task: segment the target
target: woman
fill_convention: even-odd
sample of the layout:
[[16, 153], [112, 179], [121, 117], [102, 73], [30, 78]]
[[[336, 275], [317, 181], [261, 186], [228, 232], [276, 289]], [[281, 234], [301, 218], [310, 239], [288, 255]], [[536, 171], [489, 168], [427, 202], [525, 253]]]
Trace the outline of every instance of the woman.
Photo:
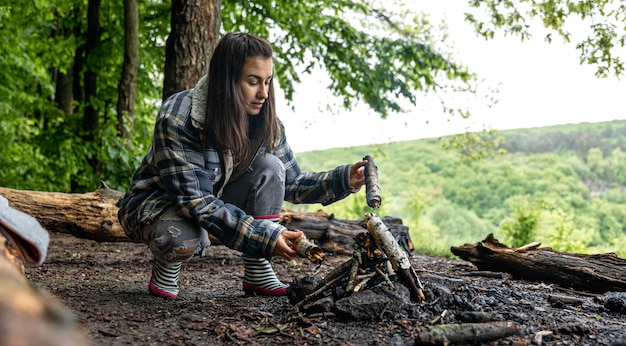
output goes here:
[[277, 278], [268, 260], [275, 255], [289, 260], [298, 256], [288, 241], [300, 236], [301, 232], [290, 231], [278, 223], [283, 199], [295, 203], [333, 203], [357, 191], [364, 183], [363, 167], [367, 161], [341, 166], [329, 172], [305, 173], [301, 171], [286, 140], [283, 127], [276, 115], [273, 81], [273, 62], [271, 45], [259, 37], [243, 33], [229, 33], [220, 40], [211, 60], [208, 75], [202, 78], [193, 89], [180, 92], [167, 99], [162, 106], [156, 120], [152, 145], [133, 177], [130, 188], [120, 202], [119, 220], [130, 238], [148, 245], [155, 259], [149, 284], [149, 293], [159, 297], [175, 299], [179, 293], [178, 278], [182, 263], [195, 256], [202, 256], [210, 244], [208, 234], [212, 234], [223, 244], [242, 253], [244, 266], [243, 288], [245, 292], [276, 296], [285, 294], [287, 286]]

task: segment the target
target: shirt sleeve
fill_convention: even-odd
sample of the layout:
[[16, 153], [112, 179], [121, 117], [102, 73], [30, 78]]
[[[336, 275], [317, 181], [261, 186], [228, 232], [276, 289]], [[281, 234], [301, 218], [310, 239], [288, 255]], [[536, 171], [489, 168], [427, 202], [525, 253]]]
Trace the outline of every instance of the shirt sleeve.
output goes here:
[[250, 256], [261, 256], [269, 259], [273, 254], [276, 241], [285, 227], [267, 220], [256, 220], [234, 205], [225, 203], [215, 196], [213, 190], [213, 185], [210, 179], [210, 173], [205, 167], [205, 160], [203, 154], [203, 149], [198, 130], [186, 125], [181, 119], [174, 116], [165, 114], [157, 119], [156, 124], [153, 144], [154, 154], [154, 165], [158, 171], [159, 177], [165, 190], [173, 203], [179, 215], [195, 220], [211, 234], [217, 237], [224, 245]]

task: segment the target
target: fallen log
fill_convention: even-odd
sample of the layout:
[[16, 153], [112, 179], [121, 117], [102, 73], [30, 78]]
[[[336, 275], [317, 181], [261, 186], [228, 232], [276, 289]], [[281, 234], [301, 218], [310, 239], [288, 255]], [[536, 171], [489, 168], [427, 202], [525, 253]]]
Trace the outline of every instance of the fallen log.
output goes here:
[[445, 324], [427, 327], [426, 330], [419, 332], [415, 340], [415, 345], [446, 345], [464, 343], [482, 343], [496, 340], [520, 333], [521, 328], [518, 324], [511, 322], [487, 322], [485, 323]]
[[[35, 217], [46, 230], [53, 232], [67, 233], [79, 238], [88, 239], [100, 242], [126, 242], [130, 240], [125, 234], [117, 219], [118, 201], [124, 193], [110, 188], [103, 183], [99, 189], [93, 192], [75, 194], [21, 190], [0, 187], [0, 195], [4, 196], [14, 208]], [[282, 208], [280, 222], [289, 229], [297, 229], [303, 231], [307, 238], [312, 241], [325, 252], [340, 254], [351, 254], [353, 250], [353, 240], [355, 235], [365, 230], [364, 220], [344, 220], [338, 219], [332, 214], [328, 214], [322, 211], [311, 213], [293, 211]], [[407, 227], [403, 225], [401, 219], [390, 217], [383, 217], [383, 221], [403, 248], [410, 253], [413, 249]], [[212, 243], [216, 245], [221, 244], [216, 238], [211, 237]]]
[[[354, 237], [360, 233], [366, 231], [366, 219], [354, 220], [337, 219], [334, 214], [329, 214], [321, 210], [315, 213], [299, 212], [290, 210], [283, 208], [281, 214], [280, 223], [289, 229], [295, 229], [302, 230], [306, 235], [308, 239], [312, 240], [325, 251], [340, 254], [351, 255], [354, 248]], [[401, 219], [387, 216], [382, 218], [382, 220], [398, 243], [407, 253], [411, 253], [414, 248], [409, 233], [408, 227], [404, 226]]]
[[626, 270], [626, 259], [620, 258], [613, 253], [591, 255], [559, 252], [547, 247], [540, 248], [538, 243], [518, 248], [509, 247], [501, 243], [490, 234], [482, 242], [450, 248], [453, 254], [476, 265], [479, 270], [486, 270], [507, 272], [520, 279], [537, 282], [549, 282], [567, 288], [596, 293], [603, 293], [611, 291], [626, 291], [626, 278], [624, 274]]
[[25, 190], [18, 190], [0, 187], [0, 195], [4, 196], [10, 203], [12, 207], [36, 218], [43, 227], [49, 231], [68, 233], [76, 237], [94, 240], [102, 242], [129, 241], [117, 219], [118, 201], [123, 193], [109, 188], [104, 183], [100, 188], [94, 192], [79, 194], [71, 194], [55, 192], [45, 192]]

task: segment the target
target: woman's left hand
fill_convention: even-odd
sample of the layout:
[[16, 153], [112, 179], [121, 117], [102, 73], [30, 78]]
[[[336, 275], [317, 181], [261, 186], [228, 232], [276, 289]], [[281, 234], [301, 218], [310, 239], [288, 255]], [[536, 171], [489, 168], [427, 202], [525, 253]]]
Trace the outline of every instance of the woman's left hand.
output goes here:
[[350, 171], [350, 176], [349, 181], [350, 187], [355, 189], [359, 189], [363, 186], [365, 182], [364, 167], [368, 162], [366, 159], [361, 161], [357, 162], [351, 166]]
[[298, 258], [297, 252], [291, 245], [293, 241], [303, 235], [303, 231], [294, 231], [286, 230], [281, 232], [276, 244], [274, 251], [274, 256], [280, 256], [288, 260]]

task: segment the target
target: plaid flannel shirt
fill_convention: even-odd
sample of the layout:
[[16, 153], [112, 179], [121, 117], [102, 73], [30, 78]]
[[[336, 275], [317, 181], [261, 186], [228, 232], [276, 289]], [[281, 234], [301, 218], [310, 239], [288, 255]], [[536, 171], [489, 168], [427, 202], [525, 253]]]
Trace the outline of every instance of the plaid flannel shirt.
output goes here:
[[[193, 89], [179, 92], [165, 101], [157, 116], [151, 147], [133, 176], [130, 187], [120, 202], [119, 219], [127, 235], [136, 242], [140, 241], [139, 233], [142, 225], [153, 221], [167, 208], [172, 206], [180, 216], [193, 220], [211, 234], [219, 239], [221, 243], [246, 255], [269, 258], [273, 255], [278, 235], [285, 229], [282, 225], [266, 220], [256, 220], [236, 206], [222, 202], [219, 198], [221, 191], [213, 191], [216, 186], [226, 186], [233, 170], [232, 158], [228, 152], [221, 153], [201, 141], [204, 122], [204, 102], [206, 98], [205, 77]], [[273, 154], [284, 163], [286, 170], [286, 189], [284, 200], [294, 203], [319, 203], [326, 205], [344, 198], [349, 194], [357, 191], [349, 186], [349, 163], [327, 172], [301, 172], [282, 129], [282, 136]]]

